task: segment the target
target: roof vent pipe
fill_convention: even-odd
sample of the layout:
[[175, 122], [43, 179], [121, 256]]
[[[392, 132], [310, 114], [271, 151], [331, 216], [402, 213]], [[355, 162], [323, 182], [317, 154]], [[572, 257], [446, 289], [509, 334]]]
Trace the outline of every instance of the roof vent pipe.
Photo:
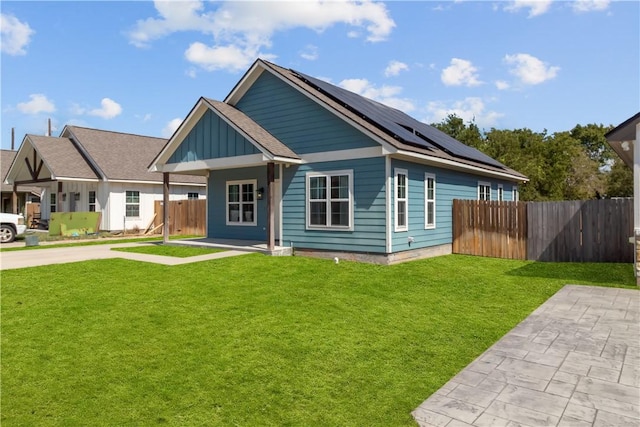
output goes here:
[[51, 124], [51, 120], [49, 117], [48, 122], [48, 132], [47, 136], [51, 136], [52, 135]]
[[13, 126], [11, 129], [11, 150], [14, 151], [15, 147], [15, 129]]

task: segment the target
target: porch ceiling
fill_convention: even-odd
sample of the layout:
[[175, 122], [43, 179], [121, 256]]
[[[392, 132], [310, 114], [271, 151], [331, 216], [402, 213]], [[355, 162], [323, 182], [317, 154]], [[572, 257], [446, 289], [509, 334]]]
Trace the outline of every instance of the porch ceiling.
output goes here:
[[629, 167], [633, 168], [634, 158], [634, 147], [636, 143], [636, 128], [640, 123], [640, 113], [638, 113], [608, 132], [605, 136], [608, 142], [612, 148], [624, 162]]

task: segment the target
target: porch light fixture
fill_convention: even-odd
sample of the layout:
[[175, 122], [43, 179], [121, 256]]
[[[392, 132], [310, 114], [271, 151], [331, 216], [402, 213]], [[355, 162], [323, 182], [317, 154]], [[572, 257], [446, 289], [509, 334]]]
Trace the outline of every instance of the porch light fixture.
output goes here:
[[265, 188], [261, 187], [257, 190], [257, 200], [262, 200], [263, 198], [264, 193], [264, 189]]

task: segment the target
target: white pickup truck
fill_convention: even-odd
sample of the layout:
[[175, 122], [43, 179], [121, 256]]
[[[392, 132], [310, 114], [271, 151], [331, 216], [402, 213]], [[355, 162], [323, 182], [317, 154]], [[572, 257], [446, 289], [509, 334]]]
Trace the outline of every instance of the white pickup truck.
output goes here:
[[15, 240], [15, 236], [22, 234], [26, 231], [26, 227], [24, 217], [18, 214], [0, 213], [0, 243], [9, 243]]

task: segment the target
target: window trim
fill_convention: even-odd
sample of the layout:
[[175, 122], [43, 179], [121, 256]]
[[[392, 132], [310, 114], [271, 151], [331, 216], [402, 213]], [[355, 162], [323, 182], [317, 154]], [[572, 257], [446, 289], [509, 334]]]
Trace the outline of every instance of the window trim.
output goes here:
[[504, 201], [504, 191], [503, 184], [498, 184], [497, 187], [497, 201], [501, 202]]
[[[437, 204], [436, 201], [436, 189], [437, 185], [436, 176], [434, 173], [425, 173], [424, 185], [425, 191], [425, 206], [424, 210], [425, 214], [425, 229], [436, 229], [436, 216], [437, 218], [436, 209]], [[428, 208], [429, 204], [433, 204], [433, 219], [432, 223], [428, 223]], [[433, 185], [433, 197], [431, 200], [428, 196], [428, 192], [429, 188], [428, 183], [431, 178]]]
[[[394, 168], [394, 231], [399, 232], [408, 231], [409, 217], [409, 175], [407, 170], [400, 168]], [[405, 198], [398, 198], [398, 179], [399, 175], [405, 175]], [[399, 210], [398, 206], [401, 201], [405, 201], [404, 205], [405, 225], [398, 225], [398, 216]]]
[[[247, 180], [238, 180], [226, 181], [225, 190], [225, 224], [228, 226], [257, 226], [257, 219], [258, 215], [257, 206], [257, 198], [256, 194], [257, 188], [257, 179], [251, 179]], [[238, 222], [229, 221], [229, 185], [240, 185], [240, 199], [238, 203], [240, 206], [240, 213]], [[242, 202], [242, 185], [246, 184], [253, 184], [253, 198], [252, 202]], [[246, 204], [252, 204], [254, 213], [252, 222], [245, 221], [242, 214], [242, 206]]]
[[[305, 176], [305, 230], [345, 231], [354, 231], [354, 174], [352, 168], [347, 170], [321, 171], [315, 172], [307, 172]], [[349, 218], [348, 226], [331, 225], [331, 201], [336, 199], [331, 199], [330, 194], [330, 181], [333, 176], [348, 176], [348, 202], [349, 206], [348, 210]], [[327, 217], [326, 225], [311, 225], [311, 215], [310, 181], [312, 177], [325, 177], [327, 181], [327, 197], [325, 202], [327, 205], [326, 213]]]
[[[482, 181], [478, 181], [477, 186], [477, 200], [484, 200], [491, 201], [491, 183], [489, 182]], [[481, 187], [488, 187], [488, 192], [487, 197], [489, 198], [481, 198]]]
[[518, 185], [513, 185], [512, 188], [512, 201], [519, 201], [519, 189]]
[[[140, 201], [141, 195], [139, 190], [125, 190], [125, 218], [139, 218], [141, 217], [140, 212], [140, 205], [141, 205]], [[129, 192], [133, 193], [137, 193], [138, 197], [138, 202], [136, 203], [131, 203], [127, 202], [127, 193], [130, 193]], [[127, 213], [127, 206], [130, 206], [134, 206], [134, 205], [138, 207], [138, 214], [133, 216], [129, 216]]]

